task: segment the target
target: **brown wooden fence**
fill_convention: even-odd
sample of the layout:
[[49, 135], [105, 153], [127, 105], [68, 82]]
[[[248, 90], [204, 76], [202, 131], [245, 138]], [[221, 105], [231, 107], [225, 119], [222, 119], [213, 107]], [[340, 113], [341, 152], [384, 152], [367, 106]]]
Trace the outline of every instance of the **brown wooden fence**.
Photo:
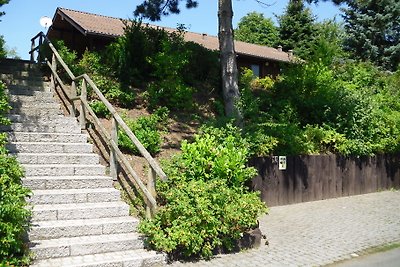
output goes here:
[[333, 155], [287, 156], [287, 166], [286, 170], [279, 170], [275, 157], [256, 158], [250, 161], [251, 165], [257, 168], [259, 175], [252, 180], [252, 189], [261, 191], [262, 200], [269, 206], [274, 206], [346, 196], [375, 192], [382, 190], [393, 189], [400, 189], [400, 154], [395, 155], [381, 155], [370, 157], [346, 157]]

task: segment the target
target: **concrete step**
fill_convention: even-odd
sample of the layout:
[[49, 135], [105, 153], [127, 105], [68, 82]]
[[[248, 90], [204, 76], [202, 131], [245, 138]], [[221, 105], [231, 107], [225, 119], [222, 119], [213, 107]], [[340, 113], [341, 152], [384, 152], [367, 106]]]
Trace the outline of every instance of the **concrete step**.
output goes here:
[[28, 103], [35, 102], [42, 103], [46, 103], [45, 106], [48, 103], [57, 103], [52, 94], [48, 93], [50, 94], [40, 95], [10, 95], [9, 97], [9, 101], [12, 103]]
[[54, 101], [52, 101], [49, 103], [43, 103], [39, 101], [35, 101], [37, 102], [23, 102], [25, 103], [17, 102], [11, 102], [9, 103], [12, 108], [15, 109], [23, 108], [28, 109], [35, 109], [39, 108], [44, 109], [50, 108], [48, 109], [56, 108], [60, 108], [60, 104]]
[[42, 86], [24, 86], [18, 85], [20, 86], [14, 85], [7, 85], [7, 87], [6, 91], [8, 95], [24, 95], [29, 96], [40, 95], [42, 94], [43, 96], [47, 94], [52, 94], [49, 87], [46, 88]]
[[26, 86], [31, 87], [48, 87], [50, 84], [50, 82], [42, 81], [44, 80], [26, 79], [14, 79], [16, 78], [12, 79], [6, 80], [7, 87], [9, 85]]
[[31, 177], [27, 176], [22, 179], [23, 185], [32, 189], [33, 190], [43, 190], [70, 189], [87, 189], [104, 188], [108, 188], [113, 186], [113, 181], [111, 177], [105, 176], [39, 176]]
[[64, 238], [45, 240], [31, 241], [29, 244], [30, 249], [34, 254], [34, 259], [44, 259], [86, 255], [110, 252], [132, 250], [144, 248], [143, 239], [138, 233], [124, 233], [122, 234], [99, 235], [78, 237]]
[[81, 133], [77, 134], [69, 133], [43, 133], [23, 132], [7, 132], [9, 142], [40, 142], [44, 143], [44, 142], [67, 143], [87, 143], [87, 135]]
[[0, 73], [6, 75], [12, 75], [12, 77], [26, 78], [35, 77], [42, 79], [43, 79], [42, 74], [41, 72], [35, 69], [28, 70], [12, 68], [4, 68], [4, 67], [0, 65]]
[[89, 255], [79, 256], [67, 257], [52, 259], [40, 260], [33, 263], [32, 267], [48, 267], [52, 266], [67, 267], [109, 267], [113, 266], [126, 267], [154, 267], [163, 266], [166, 264], [166, 260], [165, 255], [156, 252], [144, 250], [129, 250], [125, 251], [120, 251]]
[[32, 70], [30, 69], [38, 70], [38, 65], [27, 60], [11, 59], [1, 59], [0, 62], [0, 70], [7, 69], [26, 70]]
[[116, 201], [120, 201], [120, 193], [117, 189], [110, 187], [106, 188], [100, 188], [78, 189], [66, 189], [44, 190], [32, 190], [32, 196], [27, 200], [31, 203], [36, 205], [41, 204], [60, 204], [83, 203], [108, 202]]
[[39, 116], [21, 115], [19, 114], [9, 114], [7, 117], [9, 118], [11, 122], [18, 123], [28, 123], [43, 124], [47, 125], [48, 124], [63, 124], [65, 125], [70, 124], [74, 125], [73, 124], [77, 125], [77, 121], [76, 118], [72, 117], [67, 117], [63, 115], [59, 115]]
[[89, 176], [99, 176], [105, 174], [105, 166], [98, 164], [86, 165], [88, 164], [21, 164], [25, 171], [25, 175], [30, 177], [35, 176], [47, 176], [45, 175], [52, 176], [71, 176], [76, 175], [80, 176], [84, 175]]
[[108, 218], [117, 217], [129, 216], [129, 206], [125, 203], [121, 201], [117, 201], [113, 202], [106, 202], [84, 203], [58, 204], [37, 204], [33, 207], [32, 212], [32, 219], [35, 221], [46, 221], [65, 220], [88, 219]]
[[59, 115], [63, 115], [62, 111], [59, 106], [57, 107], [53, 106], [44, 108], [43, 110], [43, 107], [34, 107], [25, 106], [21, 107], [14, 107], [10, 110], [9, 114], [17, 114], [29, 116], [42, 116]]
[[8, 132], [12, 131], [17, 132], [37, 132], [60, 133], [68, 133], [68, 132], [77, 134], [82, 132], [80, 128], [76, 122], [74, 124], [66, 122], [67, 123], [57, 123], [59, 124], [53, 123], [40, 123], [34, 122], [16, 122], [9, 125], [0, 125], [0, 132]]
[[6, 71], [0, 72], [0, 79], [7, 82], [10, 81], [15, 80], [19, 80], [38, 81], [43, 82], [45, 81], [43, 77], [39, 75], [38, 74], [37, 72], [23, 71], [15, 71], [9, 70], [11, 71]]
[[93, 148], [92, 144], [83, 143], [85, 144], [79, 143], [68, 143], [38, 142], [11, 142], [6, 144], [6, 148], [12, 153], [76, 153], [91, 153]]
[[136, 230], [139, 220], [129, 216], [125, 216], [123, 217], [103, 218], [91, 219], [69, 220], [38, 221], [32, 223], [29, 233], [29, 240], [38, 240], [53, 239], [65, 237], [90, 236], [93, 235], [116, 234], [121, 233], [130, 233]]
[[18, 160], [22, 164], [99, 164], [99, 156], [94, 153], [85, 153], [87, 154], [81, 153], [77, 154], [73, 153], [19, 153], [14, 155]]

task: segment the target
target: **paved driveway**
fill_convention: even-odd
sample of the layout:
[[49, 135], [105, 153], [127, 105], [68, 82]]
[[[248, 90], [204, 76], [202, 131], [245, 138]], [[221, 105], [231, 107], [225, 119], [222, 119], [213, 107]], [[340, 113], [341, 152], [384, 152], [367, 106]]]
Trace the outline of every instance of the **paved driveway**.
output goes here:
[[387, 191], [377, 193], [311, 202], [271, 208], [269, 214], [260, 219], [260, 228], [267, 237], [269, 245], [262, 244], [260, 248], [239, 253], [217, 256], [209, 261], [202, 261], [194, 263], [185, 263], [175, 262], [171, 266], [186, 266], [195, 267], [210, 266], [214, 267], [227, 266], [245, 267], [272, 266], [322, 266], [338, 261], [351, 258], [369, 248], [400, 241], [400, 191]]

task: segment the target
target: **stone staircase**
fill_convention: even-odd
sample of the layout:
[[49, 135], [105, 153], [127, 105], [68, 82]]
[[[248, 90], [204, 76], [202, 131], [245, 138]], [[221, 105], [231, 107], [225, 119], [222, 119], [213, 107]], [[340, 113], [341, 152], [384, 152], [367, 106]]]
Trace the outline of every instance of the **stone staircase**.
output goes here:
[[75, 118], [65, 117], [62, 113], [59, 105], [49, 88], [49, 83], [43, 81], [39, 71], [27, 61], [3, 60], [0, 64], [1, 79], [8, 84], [12, 109], [9, 116], [12, 122], [11, 126], [1, 126], [0, 131], [8, 132], [9, 142], [7, 146], [11, 154], [14, 154], [25, 169], [24, 185], [32, 189], [33, 194], [29, 201], [33, 204], [32, 226], [28, 234], [30, 249], [34, 255], [33, 266], [159, 266], [164, 264], [165, 256], [145, 249], [142, 238], [135, 230], [139, 220], [129, 216], [129, 206], [120, 200], [120, 192], [114, 188], [112, 178], [105, 175], [105, 167], [99, 164], [99, 156], [92, 152], [92, 145], [87, 143], [87, 135], [82, 133]]

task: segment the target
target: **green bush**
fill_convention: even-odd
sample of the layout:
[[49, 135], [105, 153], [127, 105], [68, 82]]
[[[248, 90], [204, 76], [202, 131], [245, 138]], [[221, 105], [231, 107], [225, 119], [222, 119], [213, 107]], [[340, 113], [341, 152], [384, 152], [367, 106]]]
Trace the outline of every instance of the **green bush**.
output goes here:
[[147, 59], [154, 69], [153, 75], [154, 79], [148, 86], [148, 98], [149, 102], [152, 107], [159, 106], [165, 106], [171, 109], [179, 110], [184, 109], [189, 110], [193, 105], [193, 96], [194, 88], [187, 86], [183, 79], [181, 74], [185, 72], [185, 68], [188, 64], [188, 51], [184, 49], [183, 42], [183, 37], [179, 34], [170, 34], [169, 39], [162, 40], [161, 45], [161, 51], [156, 54], [151, 58]]
[[7, 49], [6, 51], [4, 38], [1, 34], [0, 39], [0, 59], [6, 58], [7, 54]]
[[167, 165], [166, 171], [169, 178], [168, 182], [159, 182], [158, 187], [159, 197], [158, 201], [163, 205], [154, 219], [142, 221], [139, 228], [141, 232], [148, 236], [147, 242], [153, 247], [158, 250], [164, 251], [177, 258], [198, 257], [209, 258], [215, 249], [220, 248], [233, 249], [236, 240], [241, 237], [243, 233], [257, 226], [257, 216], [267, 211], [266, 206], [261, 202], [257, 193], [248, 193], [244, 184], [256, 174], [256, 169], [246, 166], [249, 154], [247, 142], [241, 138], [239, 129], [230, 125], [226, 128], [206, 128], [201, 135], [196, 136], [194, 143], [182, 142], [182, 153], [174, 157]]
[[268, 90], [256, 90], [259, 86], [249, 70], [243, 73], [241, 79], [241, 88], [242, 96], [241, 105], [245, 119], [244, 132], [250, 143], [257, 144], [252, 147], [253, 154], [259, 155], [276, 154], [285, 154], [289, 155], [327, 153], [337, 153], [357, 156], [399, 151], [400, 107], [397, 100], [400, 95], [398, 73], [391, 74], [384, 73], [369, 63], [351, 62], [345, 62], [328, 65], [323, 61], [311, 62], [290, 66], [273, 85], [267, 84]]
[[[15, 158], [8, 156], [4, 146], [7, 141], [6, 135], [3, 133], [0, 134], [0, 265], [20, 265], [29, 263], [26, 254], [26, 249], [24, 245], [23, 236], [28, 227], [28, 220], [30, 216], [30, 211], [26, 208], [27, 204], [25, 198], [29, 195], [30, 191], [22, 186], [21, 179], [23, 172]], [[4, 92], [5, 87], [3, 83], [0, 83], [0, 124], [8, 123], [8, 121], [4, 116], [9, 108], [6, 96]]]
[[[62, 40], [57, 40], [53, 42], [54, 46], [63, 60], [70, 69], [75, 76], [77, 76], [83, 74], [83, 69], [79, 66], [78, 61], [78, 56], [76, 52], [77, 51], [72, 51], [66, 46], [64, 41]], [[63, 70], [63, 68], [58, 68], [59, 72]], [[62, 72], [64, 77], [65, 79], [67, 74], [66, 74]]]
[[[169, 111], [165, 108], [160, 108], [151, 115], [139, 117], [138, 119], [134, 120], [125, 117], [124, 120], [128, 126], [132, 131], [141, 143], [148, 151], [149, 153], [153, 155], [159, 152], [161, 148], [162, 140], [162, 131], [168, 117]], [[123, 129], [119, 129], [119, 146], [125, 150], [139, 155], [139, 152], [136, 147], [131, 140], [127, 135]]]
[[102, 101], [98, 100], [93, 100], [90, 102], [90, 106], [96, 115], [101, 118], [109, 118], [111, 117], [111, 113]]

